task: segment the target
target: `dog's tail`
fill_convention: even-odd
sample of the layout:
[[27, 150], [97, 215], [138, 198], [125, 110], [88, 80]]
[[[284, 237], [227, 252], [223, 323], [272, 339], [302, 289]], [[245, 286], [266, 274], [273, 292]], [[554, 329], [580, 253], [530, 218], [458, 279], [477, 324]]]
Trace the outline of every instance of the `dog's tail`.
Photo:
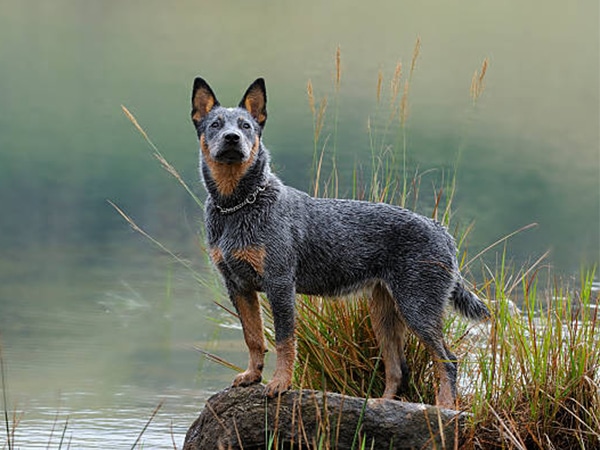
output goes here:
[[463, 280], [459, 278], [451, 295], [450, 299], [454, 308], [464, 316], [469, 319], [477, 321], [486, 319], [490, 317], [490, 312], [487, 306], [480, 298], [465, 287]]

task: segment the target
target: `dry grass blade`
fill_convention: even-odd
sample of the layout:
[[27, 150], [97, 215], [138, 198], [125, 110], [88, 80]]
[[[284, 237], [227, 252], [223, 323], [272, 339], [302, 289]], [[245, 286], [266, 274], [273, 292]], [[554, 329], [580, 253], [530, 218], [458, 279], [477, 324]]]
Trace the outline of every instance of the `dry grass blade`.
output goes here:
[[193, 346], [194, 349], [206, 357], [211, 361], [236, 372], [242, 372], [243, 370], [242, 368], [224, 359], [197, 346]]
[[173, 448], [173, 450], [178, 450], [177, 447], [176, 441], [175, 440], [175, 436], [173, 428], [173, 422], [171, 419], [170, 424], [170, 431], [171, 441]]
[[491, 249], [504, 242], [516, 235], [520, 233], [535, 227], [539, 225], [536, 223], [531, 223], [501, 238], [486, 247], [465, 263], [464, 267], [467, 268], [476, 260]]
[[61, 449], [64, 441], [65, 436], [68, 426], [69, 422], [69, 418], [67, 416], [67, 418], [64, 425], [59, 443], [59, 447], [58, 445], [59, 450]]
[[406, 80], [404, 84], [403, 95], [401, 101], [400, 112], [401, 124], [403, 128], [405, 126], [408, 115], [408, 102], [409, 84], [409, 80]]
[[489, 63], [488, 58], [485, 58], [479, 71], [475, 70], [471, 81], [470, 94], [474, 104], [479, 98], [483, 93], [485, 89], [485, 78], [487, 71]]
[[577, 414], [569, 408], [565, 408], [566, 413], [572, 416], [574, 420], [580, 424], [589, 434], [596, 436], [600, 442], [600, 423], [594, 412], [587, 408], [582, 404], [575, 399], [571, 399], [572, 402], [584, 412], [586, 416], [590, 417], [594, 419], [594, 424], [598, 427], [594, 429], [587, 423]]
[[234, 311], [226, 306], [219, 302], [215, 301], [214, 304], [232, 316], [238, 319], [239, 319], [239, 315]]
[[402, 62], [398, 61], [395, 67], [394, 73], [392, 78], [390, 82], [390, 91], [391, 95], [390, 102], [390, 116], [389, 120], [391, 121], [394, 117], [397, 112], [397, 106], [396, 104], [400, 89], [401, 85], [402, 69]]
[[512, 448], [519, 450], [527, 450], [526, 446], [518, 436], [518, 432], [514, 431], [514, 423], [512, 428], [500, 416], [490, 404], [488, 404], [489, 411], [494, 415], [498, 422], [500, 429], [499, 431], [503, 430], [503, 434], [507, 436], [510, 442], [513, 446]]
[[192, 198], [196, 204], [203, 208], [203, 203], [190, 188], [177, 171], [166, 159], [161, 153], [134, 116], [124, 105], [121, 105], [121, 109], [134, 126], [142, 135], [151, 148], [152, 148], [154, 157], [159, 161], [161, 165], [169, 174], [173, 176]]
[[135, 127], [142, 135], [149, 144], [156, 150], [157, 150], [147, 134], [140, 125], [137, 120], [129, 110], [123, 105], [120, 106], [122, 110]]
[[341, 80], [341, 49], [339, 45], [338, 45], [336, 49], [335, 64], [336, 69], [335, 88], [336, 92], [338, 92], [340, 88]]
[[325, 116], [325, 112], [327, 108], [327, 98], [323, 97], [319, 103], [319, 107], [316, 118], [315, 131], [315, 137], [314, 135], [315, 142], [317, 142], [321, 133], [324, 123]]
[[6, 433], [8, 449], [11, 450], [13, 449], [13, 443], [10, 426], [10, 423], [8, 415], [8, 407], [7, 392], [8, 390], [6, 382], [4, 362], [1, 342], [0, 344], [0, 374], [2, 386], [2, 392], [3, 398], [4, 420], [6, 429]]
[[483, 62], [478, 80], [478, 83], [480, 87], [480, 92], [482, 92], [484, 88], [484, 79], [487, 71], [488, 63], [488, 58], [485, 58]]
[[470, 95], [473, 101], [475, 101], [477, 97], [477, 90], [478, 76], [478, 72], [479, 71], [475, 70], [472, 77], [470, 88]]
[[195, 270], [189, 262], [181, 258], [169, 249], [159, 241], [154, 238], [136, 224], [134, 220], [130, 217], [120, 208], [116, 204], [109, 200], [106, 200], [125, 220], [132, 228], [132, 229], [140, 234], [150, 241], [161, 250], [169, 255], [176, 261], [185, 267], [193, 273], [196, 278], [200, 280], [201, 278], [199, 274]]
[[140, 441], [149, 426], [157, 414], [158, 412], [162, 407], [164, 403], [165, 402], [161, 400], [158, 404], [153, 411], [151, 415], [131, 447], [131, 450], [134, 450]]
[[409, 79], [412, 79], [413, 74], [416, 67], [416, 63], [420, 54], [421, 46], [421, 41], [420, 36], [417, 36], [415, 43], [415, 44], [411, 61], [410, 73], [409, 74]]
[[318, 159], [316, 162], [316, 172], [314, 178], [314, 183], [313, 196], [317, 197], [319, 196], [319, 192], [321, 181], [321, 175], [324, 157], [327, 144], [329, 137], [327, 137], [323, 145]]
[[60, 408], [56, 411], [50, 432], [50, 434], [48, 438], [47, 449], [49, 449], [53, 438], [56, 427], [58, 423], [58, 420], [60, 412]]
[[313, 118], [317, 117], [316, 116], [315, 100], [313, 88], [312, 81], [309, 79], [307, 83], [307, 93], [308, 97], [309, 105]]
[[523, 280], [525, 279], [536, 270], [537, 270], [541, 263], [546, 260], [550, 253], [550, 249], [544, 253], [532, 264], [525, 270], [523, 272], [521, 276], [516, 278], [514, 282], [508, 286], [505, 290], [506, 295], [508, 295], [515, 289], [522, 284]]
[[155, 153], [154, 155], [161, 165], [166, 171], [177, 179], [181, 184], [185, 185], [185, 183], [175, 168], [165, 159], [163, 155], [159, 153]]
[[378, 73], [377, 85], [376, 90], [376, 94], [377, 102], [379, 105], [381, 98], [381, 92], [383, 81], [383, 74], [381, 68]]

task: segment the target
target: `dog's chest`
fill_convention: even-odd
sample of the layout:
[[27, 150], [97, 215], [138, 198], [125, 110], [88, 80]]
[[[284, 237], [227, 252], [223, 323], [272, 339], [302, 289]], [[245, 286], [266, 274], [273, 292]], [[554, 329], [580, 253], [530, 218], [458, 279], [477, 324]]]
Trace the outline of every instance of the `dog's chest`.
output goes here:
[[264, 273], [267, 254], [266, 249], [256, 230], [247, 229], [240, 224], [230, 223], [226, 226], [214, 227], [209, 236], [209, 254], [213, 263], [222, 273], [225, 277], [239, 283], [249, 283], [256, 284], [260, 282]]

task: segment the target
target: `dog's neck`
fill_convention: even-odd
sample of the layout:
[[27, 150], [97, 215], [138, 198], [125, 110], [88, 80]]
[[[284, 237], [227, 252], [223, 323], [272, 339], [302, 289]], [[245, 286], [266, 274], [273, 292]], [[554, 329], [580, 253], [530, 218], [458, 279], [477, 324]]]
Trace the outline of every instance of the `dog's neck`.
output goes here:
[[[271, 176], [268, 153], [262, 146], [255, 161], [247, 170], [240, 179], [221, 179], [218, 184], [208, 164], [203, 161], [201, 165], [201, 170], [203, 181], [208, 193], [216, 207], [216, 209], [222, 213], [226, 214], [234, 212], [249, 204], [253, 203], [257, 196], [259, 196], [269, 182]], [[223, 192], [223, 188], [219, 189], [224, 185], [229, 186], [234, 186], [231, 192]], [[231, 176], [234, 176], [235, 170], [231, 170]], [[224, 171], [226, 175], [228, 171]]]

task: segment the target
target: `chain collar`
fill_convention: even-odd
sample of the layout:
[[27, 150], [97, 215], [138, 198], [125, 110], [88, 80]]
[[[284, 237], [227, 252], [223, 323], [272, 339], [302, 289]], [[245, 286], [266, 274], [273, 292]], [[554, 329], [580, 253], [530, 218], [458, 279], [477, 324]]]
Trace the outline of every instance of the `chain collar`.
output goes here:
[[255, 203], [258, 196], [261, 192], [265, 191], [268, 186], [268, 182], [266, 185], [260, 186], [252, 193], [242, 202], [234, 206], [229, 208], [225, 208], [215, 203], [215, 205], [219, 212], [224, 215], [231, 214], [241, 209], [245, 206]]

